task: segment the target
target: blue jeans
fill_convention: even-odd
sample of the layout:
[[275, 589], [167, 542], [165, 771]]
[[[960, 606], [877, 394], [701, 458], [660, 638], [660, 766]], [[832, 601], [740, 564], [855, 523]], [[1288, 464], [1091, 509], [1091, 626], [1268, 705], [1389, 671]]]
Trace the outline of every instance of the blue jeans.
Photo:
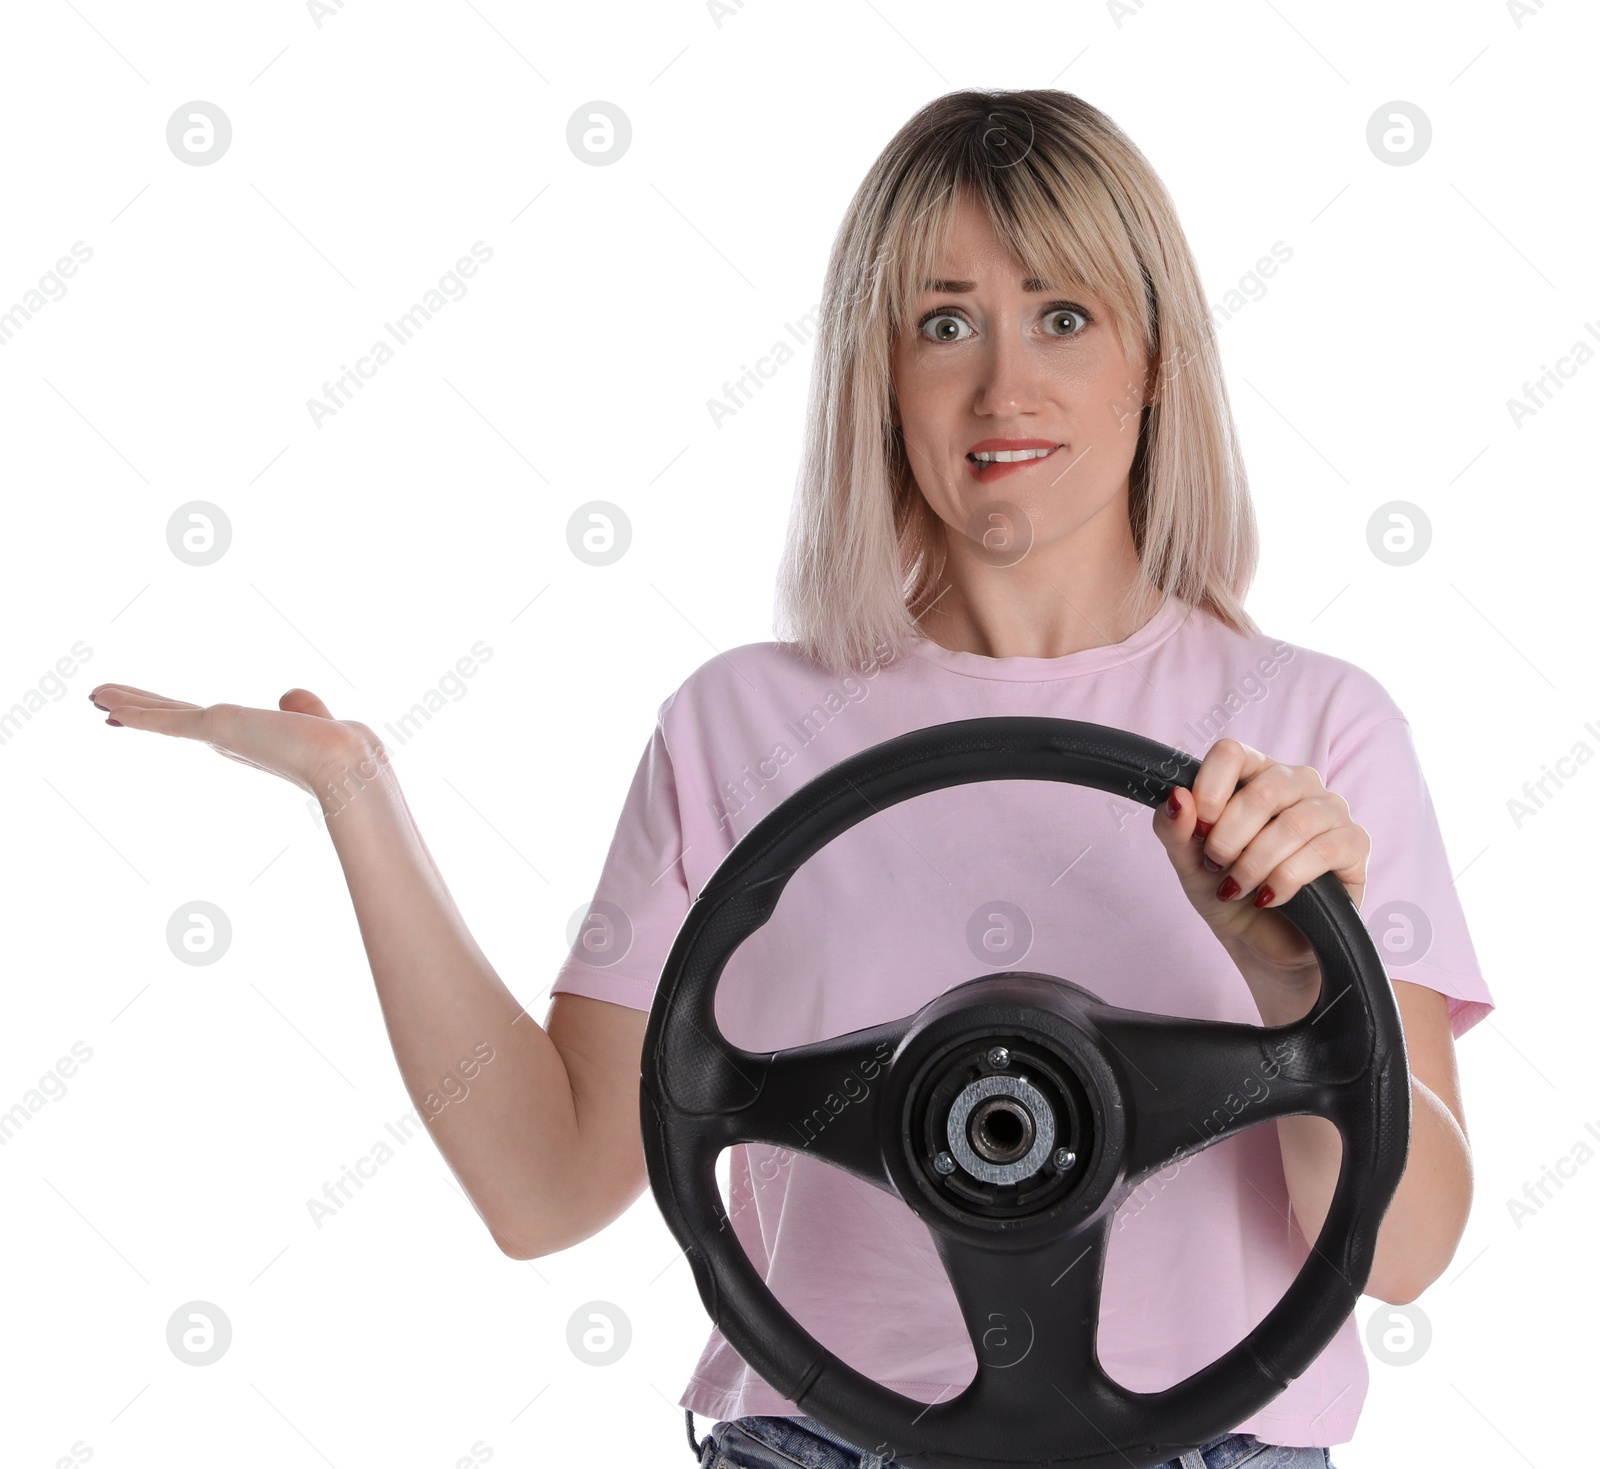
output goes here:
[[[758, 1416], [716, 1422], [697, 1445], [694, 1435], [692, 1410], [686, 1410], [690, 1446], [698, 1453], [698, 1469], [893, 1469], [899, 1460], [884, 1460], [855, 1446], [810, 1417]], [[1329, 1469], [1335, 1469], [1329, 1449], [1318, 1447], [1288, 1447], [1265, 1444], [1251, 1434], [1231, 1433], [1212, 1440], [1177, 1459], [1167, 1461], [1159, 1469]]]

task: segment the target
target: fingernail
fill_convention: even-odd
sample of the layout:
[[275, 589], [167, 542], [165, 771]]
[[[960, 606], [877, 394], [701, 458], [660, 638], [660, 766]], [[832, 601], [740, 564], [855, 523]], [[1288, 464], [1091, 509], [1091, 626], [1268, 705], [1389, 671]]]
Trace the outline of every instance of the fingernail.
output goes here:
[[1203, 853], [1202, 858], [1203, 865], [1207, 870], [1215, 873], [1222, 871], [1222, 864], [1215, 862], [1207, 855]]
[[1274, 894], [1270, 886], [1262, 885], [1253, 901], [1253, 905], [1257, 908], [1264, 908], [1274, 900]]
[[1227, 901], [1237, 896], [1241, 890], [1237, 882], [1231, 876], [1224, 879], [1217, 891], [1216, 895], [1219, 900]]
[[118, 727], [124, 727], [121, 721], [118, 721], [108, 716], [106, 723]]
[[1179, 816], [1181, 808], [1178, 803], [1175, 790], [1169, 794], [1166, 804], [1166, 810], [1169, 818], [1175, 819]]
[[1193, 835], [1195, 840], [1202, 842], [1212, 829], [1213, 823], [1197, 819], [1196, 829]]

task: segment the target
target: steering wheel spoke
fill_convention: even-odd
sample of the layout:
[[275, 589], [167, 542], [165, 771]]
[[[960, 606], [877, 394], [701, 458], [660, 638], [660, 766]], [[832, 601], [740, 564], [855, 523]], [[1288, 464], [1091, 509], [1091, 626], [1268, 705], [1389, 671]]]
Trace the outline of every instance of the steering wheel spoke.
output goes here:
[[724, 1118], [725, 1142], [755, 1141], [816, 1156], [898, 1197], [885, 1168], [880, 1145], [882, 1126], [879, 1114], [889, 1062], [913, 1018], [904, 1018], [769, 1054], [739, 1052], [739, 1070], [753, 1079], [758, 1089], [749, 1102]]
[[1223, 1138], [1276, 1117], [1303, 1112], [1328, 1113], [1326, 1084], [1302, 1079], [1284, 1062], [1295, 1053], [1302, 1027], [1266, 1028], [1248, 1024], [1161, 1016], [1107, 1006], [1095, 1013], [1095, 1022], [1123, 1079], [1133, 1118], [1125, 1175], [1132, 1184]]
[[943, 1410], [951, 1424], [969, 1414], [975, 1421], [1072, 1416], [1069, 1404], [1093, 1424], [1095, 1402], [1119, 1395], [1120, 1387], [1101, 1370], [1096, 1351], [1103, 1271], [1114, 1214], [1108, 1208], [1070, 1231], [1047, 1236], [1028, 1249], [1004, 1248], [970, 1238], [966, 1233], [934, 1227], [933, 1238], [961, 1310], [978, 1364], [978, 1373], [964, 1394]]

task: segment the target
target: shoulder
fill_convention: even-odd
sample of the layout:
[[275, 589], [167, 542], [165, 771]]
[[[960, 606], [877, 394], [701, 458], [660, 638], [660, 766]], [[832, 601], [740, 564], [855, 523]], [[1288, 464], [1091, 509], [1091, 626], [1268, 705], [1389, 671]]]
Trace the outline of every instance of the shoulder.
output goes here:
[[1316, 742], [1331, 752], [1355, 735], [1384, 720], [1406, 720], [1402, 709], [1379, 678], [1355, 662], [1267, 631], [1240, 634], [1200, 608], [1194, 608], [1185, 625], [1185, 659], [1198, 673], [1190, 693], [1202, 699], [1209, 697], [1231, 710], [1258, 705], [1273, 726], [1287, 722], [1319, 737]]
[[657, 712], [670, 741], [672, 732], [736, 728], [752, 718], [770, 718], [775, 710], [785, 717], [805, 713], [815, 702], [855, 702], [892, 661], [889, 657], [867, 661], [859, 673], [835, 674], [804, 656], [793, 642], [759, 641], [734, 646], [713, 654], [696, 667], [660, 705]]

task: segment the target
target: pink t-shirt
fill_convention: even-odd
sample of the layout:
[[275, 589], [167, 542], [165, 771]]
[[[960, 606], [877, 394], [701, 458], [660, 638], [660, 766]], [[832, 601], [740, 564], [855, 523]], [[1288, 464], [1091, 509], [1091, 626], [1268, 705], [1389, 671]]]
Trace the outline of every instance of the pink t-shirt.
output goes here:
[[[997, 658], [943, 648], [918, 633], [856, 674], [835, 677], [782, 643], [749, 643], [708, 659], [664, 702], [630, 788], [595, 894], [600, 920], [564, 962], [553, 988], [646, 1010], [685, 912], [737, 839], [784, 798], [846, 756], [918, 727], [988, 715], [1053, 716], [1122, 728], [1200, 756], [1226, 735], [1287, 763], [1312, 765], [1372, 837], [1362, 915], [1391, 976], [1443, 992], [1457, 1038], [1495, 1005], [1480, 972], [1407, 720], [1376, 679], [1351, 663], [1265, 636], [1243, 638], [1203, 611], [1172, 598], [1127, 641], [1052, 658]], [[823, 848], [789, 880], [771, 917], [727, 961], [714, 1014], [727, 1039], [754, 1051], [799, 1045], [910, 1014], [956, 983], [1018, 967], [1079, 982], [1114, 1004], [1191, 1018], [1262, 1023], [1245, 982], [1186, 898], [1142, 804], [1064, 782], [997, 779], [932, 791], [873, 814]], [[736, 1236], [780, 1303], [830, 1351], [884, 1385], [925, 1403], [956, 1396], [976, 1374], [977, 1360], [926, 1225], [901, 1201], [804, 1152], [746, 1143], [731, 1148], [728, 1209]], [[1152, 1176], [1120, 1206], [1106, 1260], [1097, 1353], [1106, 1372], [1134, 1391], [1156, 1391], [1179, 1381], [1234, 1346], [1277, 1302], [1310, 1251], [1290, 1211], [1276, 1127], [1255, 1126]], [[1280, 1445], [1332, 1446], [1352, 1439], [1369, 1380], [1354, 1316], [1304, 1374], [1236, 1429]], [[750, 1369], [715, 1327], [679, 1404], [709, 1418], [801, 1413]]]

